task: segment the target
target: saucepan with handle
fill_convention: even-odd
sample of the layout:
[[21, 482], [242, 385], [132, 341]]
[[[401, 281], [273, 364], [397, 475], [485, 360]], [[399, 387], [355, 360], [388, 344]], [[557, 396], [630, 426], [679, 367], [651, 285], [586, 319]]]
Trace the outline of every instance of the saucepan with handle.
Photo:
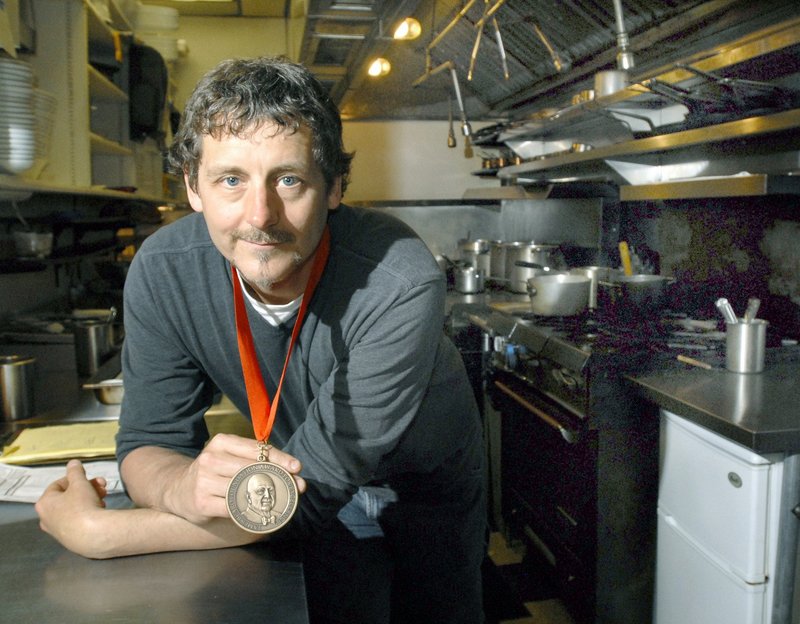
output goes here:
[[544, 316], [575, 316], [585, 311], [589, 303], [591, 278], [580, 275], [574, 275], [563, 272], [545, 273], [527, 279], [527, 288], [531, 303], [531, 310], [534, 314]]
[[607, 308], [609, 312], [625, 315], [639, 316], [657, 313], [666, 308], [669, 302], [669, 286], [675, 282], [674, 278], [660, 275], [640, 274], [627, 275], [621, 274], [611, 275], [611, 279], [599, 281], [598, 300], [598, 306]]

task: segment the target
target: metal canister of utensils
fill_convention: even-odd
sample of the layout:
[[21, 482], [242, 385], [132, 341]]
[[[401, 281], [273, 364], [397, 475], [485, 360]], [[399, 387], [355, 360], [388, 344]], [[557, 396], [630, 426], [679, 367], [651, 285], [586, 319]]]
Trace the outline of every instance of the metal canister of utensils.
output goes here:
[[726, 367], [729, 371], [739, 373], [759, 373], [763, 371], [765, 356], [767, 321], [759, 319], [754, 319], [749, 322], [726, 323]]
[[9, 355], [0, 357], [0, 398], [2, 402], [2, 420], [9, 421], [26, 419], [35, 415], [34, 393], [35, 371], [36, 358], [17, 355]]

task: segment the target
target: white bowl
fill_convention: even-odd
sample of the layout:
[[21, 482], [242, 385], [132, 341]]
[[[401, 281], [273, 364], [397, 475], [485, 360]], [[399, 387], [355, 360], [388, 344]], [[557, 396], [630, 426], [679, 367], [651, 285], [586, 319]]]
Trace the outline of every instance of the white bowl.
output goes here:
[[13, 234], [16, 251], [18, 257], [29, 257], [44, 258], [49, 256], [52, 251], [53, 243], [53, 232], [39, 233], [35, 232], [15, 231]]

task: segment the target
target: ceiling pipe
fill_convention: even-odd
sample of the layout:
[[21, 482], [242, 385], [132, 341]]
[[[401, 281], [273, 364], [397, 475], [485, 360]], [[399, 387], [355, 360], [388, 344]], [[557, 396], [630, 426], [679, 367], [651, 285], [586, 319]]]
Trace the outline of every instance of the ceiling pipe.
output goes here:
[[416, 87], [418, 86], [434, 75], [441, 72], [441, 71], [448, 70], [455, 67], [453, 62], [449, 60], [442, 63], [434, 68], [427, 67], [425, 72], [412, 83], [412, 87]]
[[566, 63], [563, 61], [554, 47], [536, 22], [532, 22], [533, 29], [540, 40], [547, 50], [550, 55], [552, 64], [558, 73], [570, 68], [570, 64]]
[[497, 2], [491, 7], [487, 9], [482, 17], [476, 24], [476, 28], [481, 28], [485, 25], [486, 21], [492, 17], [503, 4], [505, 4], [506, 0], [497, 0]]
[[616, 57], [617, 69], [627, 71], [634, 68], [635, 64], [632, 52], [629, 51], [629, 38], [625, 28], [623, 13], [622, 0], [613, 0], [616, 23], [618, 52]]

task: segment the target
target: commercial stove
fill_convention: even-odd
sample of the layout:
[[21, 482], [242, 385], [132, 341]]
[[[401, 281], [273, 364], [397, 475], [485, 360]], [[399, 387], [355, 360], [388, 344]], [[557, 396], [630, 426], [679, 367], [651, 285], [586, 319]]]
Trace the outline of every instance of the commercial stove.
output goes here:
[[528, 314], [514, 314], [488, 309], [466, 315], [470, 322], [481, 330], [483, 350], [483, 378], [485, 419], [499, 423], [499, 450], [494, 462], [495, 507], [499, 507], [504, 531], [510, 539], [526, 545], [526, 562], [550, 569], [561, 597], [578, 622], [639, 623], [652, 621], [659, 444], [659, 420], [653, 408], [638, 397], [623, 375], [682, 355], [702, 364], [716, 359], [724, 336], [713, 321], [696, 321], [669, 314], [652, 318], [610, 318], [592, 311], [576, 317], [538, 317]]

